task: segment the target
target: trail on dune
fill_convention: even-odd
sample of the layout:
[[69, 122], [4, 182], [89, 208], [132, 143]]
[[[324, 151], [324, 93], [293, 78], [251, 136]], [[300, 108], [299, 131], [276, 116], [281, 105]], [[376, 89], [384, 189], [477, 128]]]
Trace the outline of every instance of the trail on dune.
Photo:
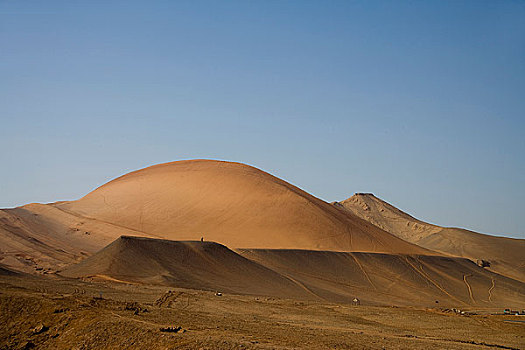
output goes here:
[[455, 300], [461, 303], [465, 303], [464, 302], [458, 299], [449, 293], [442, 287], [441, 286], [422, 271], [421, 271], [414, 265], [410, 262], [408, 257], [404, 258], [408, 264], [418, 273], [425, 279], [427, 280], [440, 290], [445, 294], [454, 300]]
[[355, 256], [354, 254], [350, 253], [353, 258], [360, 269], [363, 273], [366, 278], [370, 284], [374, 289], [378, 289], [376, 287], [371, 280], [369, 276], [361, 264]]
[[492, 291], [495, 287], [495, 282], [493, 277], [491, 277], [491, 284], [492, 282], [491, 286], [488, 291], [488, 298], [489, 302], [492, 302]]
[[471, 287], [467, 280], [467, 276], [465, 275], [463, 275], [463, 280], [466, 285], [467, 286], [470, 298], [473, 303], [475, 302], [472, 291]]
[[327, 301], [326, 299], [320, 296], [314, 292], [304, 284], [301, 282], [292, 277], [291, 276], [281, 272], [281, 275], [285, 277], [297, 285], [308, 293], [314, 296], [320, 300]]

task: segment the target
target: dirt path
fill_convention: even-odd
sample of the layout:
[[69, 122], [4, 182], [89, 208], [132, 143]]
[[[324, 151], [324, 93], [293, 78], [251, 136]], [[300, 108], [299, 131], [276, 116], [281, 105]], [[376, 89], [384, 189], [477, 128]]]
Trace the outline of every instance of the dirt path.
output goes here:
[[290, 276], [282, 273], [282, 275], [297, 285], [310, 294], [314, 296], [318, 299], [324, 301], [326, 301], [327, 300], [323, 298], [314, 292], [301, 282]]
[[475, 303], [475, 299], [474, 299], [471, 287], [467, 280], [467, 276], [465, 275], [463, 275], [463, 279], [465, 284], [466, 284], [467, 288], [468, 288], [469, 296], [472, 302]]
[[492, 302], [492, 292], [495, 287], [495, 282], [494, 278], [491, 277], [491, 280], [492, 284], [488, 291], [488, 298], [489, 302]]
[[370, 284], [373, 288], [377, 290], [376, 286], [374, 285], [366, 271], [365, 271], [363, 267], [356, 257], [355, 258], [354, 254], [350, 253], [358, 266], [363, 273]]
[[461, 303], [465, 303], [460, 300], [456, 298], [445, 290], [444, 288], [432, 279], [423, 271], [418, 269], [415, 265], [410, 262], [408, 257], [404, 258], [408, 264], [419, 274], [425, 279], [427, 280], [444, 293], [452, 299], [457, 301]]

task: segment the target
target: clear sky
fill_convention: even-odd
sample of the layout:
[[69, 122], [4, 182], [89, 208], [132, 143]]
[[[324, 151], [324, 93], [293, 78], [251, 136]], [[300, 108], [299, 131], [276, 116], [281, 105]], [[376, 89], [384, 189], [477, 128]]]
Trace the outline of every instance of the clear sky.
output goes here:
[[75, 199], [123, 173], [157, 163], [190, 158], [228, 159], [251, 164], [282, 178], [327, 201], [342, 200], [357, 192], [371, 192], [417, 217], [441, 225], [462, 227], [488, 233], [525, 239], [525, 1], [269, 1], [0, 1], [0, 208], [28, 203]]

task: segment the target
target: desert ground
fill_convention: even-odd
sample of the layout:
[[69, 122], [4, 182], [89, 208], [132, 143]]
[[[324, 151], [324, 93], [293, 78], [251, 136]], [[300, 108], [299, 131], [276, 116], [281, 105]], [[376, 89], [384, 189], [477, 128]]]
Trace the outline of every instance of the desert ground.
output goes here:
[[525, 240], [505, 238], [424, 223], [371, 194], [358, 193], [344, 201], [328, 203], [260, 169], [239, 163], [205, 160], [191, 160], [161, 164], [126, 174], [98, 188], [78, 200], [44, 204], [34, 203], [15, 208], [0, 209], [0, 349], [87, 349], [144, 348], [231, 349], [247, 348], [288, 349], [480, 349], [485, 348], [520, 349], [525, 347], [525, 315], [513, 315], [525, 309]]
[[[359, 305], [298, 300], [249, 295], [224, 294], [216, 297], [215, 292], [120, 283], [109, 281], [90, 282], [56, 277], [50, 278], [17, 275], [0, 277], [0, 349], [28, 349], [32, 347], [46, 349], [146, 349], [345, 349], [519, 349], [525, 347], [525, 327], [523, 316], [492, 315], [496, 309], [468, 310], [462, 315], [448, 309]], [[181, 329], [177, 332], [162, 332], [162, 328]]]

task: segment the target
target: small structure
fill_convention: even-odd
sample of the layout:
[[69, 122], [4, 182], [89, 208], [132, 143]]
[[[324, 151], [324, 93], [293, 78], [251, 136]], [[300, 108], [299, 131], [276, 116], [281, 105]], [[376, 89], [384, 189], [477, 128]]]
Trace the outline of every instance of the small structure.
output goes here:
[[356, 296], [352, 301], [352, 305], [356, 305], [356, 306], [360, 305], [360, 301]]

